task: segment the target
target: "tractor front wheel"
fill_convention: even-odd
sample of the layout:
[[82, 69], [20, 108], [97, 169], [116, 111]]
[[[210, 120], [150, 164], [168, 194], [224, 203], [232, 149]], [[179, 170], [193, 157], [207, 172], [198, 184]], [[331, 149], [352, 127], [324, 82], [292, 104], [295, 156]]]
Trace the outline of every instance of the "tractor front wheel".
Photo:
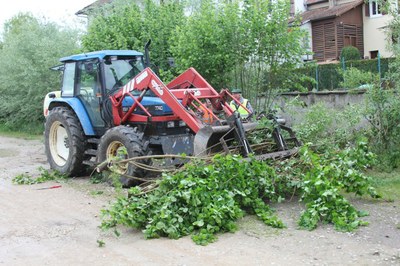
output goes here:
[[[113, 159], [117, 159], [123, 160], [136, 157], [148, 155], [149, 154], [148, 141], [143, 140], [143, 133], [137, 131], [137, 128], [133, 128], [126, 126], [118, 126], [108, 130], [101, 139], [98, 149], [98, 162], [100, 163], [105, 161], [109, 161]], [[143, 168], [138, 167], [130, 163], [115, 163], [112, 170], [120, 175], [120, 180], [123, 187], [131, 187], [140, 183], [141, 182], [133, 177], [139, 177], [141, 178], [145, 176], [146, 172]], [[148, 164], [148, 161], [141, 160], [140, 163]]]
[[57, 107], [52, 110], [46, 119], [45, 128], [45, 152], [51, 168], [69, 176], [73, 176], [81, 174], [87, 169], [83, 164], [85, 147], [85, 137], [79, 121], [74, 112], [64, 107]]

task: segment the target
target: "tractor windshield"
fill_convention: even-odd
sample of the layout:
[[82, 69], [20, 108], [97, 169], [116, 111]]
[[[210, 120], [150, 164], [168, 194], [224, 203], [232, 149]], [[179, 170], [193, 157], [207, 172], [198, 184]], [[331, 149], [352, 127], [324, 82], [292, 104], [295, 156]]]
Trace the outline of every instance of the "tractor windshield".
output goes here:
[[123, 86], [127, 83], [144, 69], [143, 58], [142, 56], [130, 57], [129, 58], [125, 57], [118, 57], [114, 56], [116, 57], [111, 57], [105, 60], [105, 72], [106, 90], [111, 94], [118, 90], [119, 88]]

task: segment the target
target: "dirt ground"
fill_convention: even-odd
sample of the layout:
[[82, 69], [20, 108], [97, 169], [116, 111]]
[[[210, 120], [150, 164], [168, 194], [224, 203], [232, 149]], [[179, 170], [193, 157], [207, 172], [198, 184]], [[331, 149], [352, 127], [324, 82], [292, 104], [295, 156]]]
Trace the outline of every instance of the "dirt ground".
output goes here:
[[[88, 178], [73, 179], [60, 184], [62, 188], [43, 190], [37, 188], [53, 186], [55, 182], [33, 185], [14, 185], [10, 182], [14, 176], [24, 173], [36, 175], [40, 166], [47, 168], [42, 141], [0, 137], [0, 265], [196, 265], [400, 265], [400, 202], [393, 202], [359, 199], [351, 200], [359, 209], [369, 211], [370, 215], [364, 218], [371, 224], [351, 233], [336, 232], [331, 225], [323, 225], [311, 232], [296, 229], [296, 222], [303, 206], [296, 201], [275, 206], [279, 215], [287, 225], [287, 229], [280, 230], [268, 228], [253, 217], [246, 217], [239, 221], [239, 231], [233, 234], [229, 233], [220, 235], [218, 241], [207, 246], [198, 246], [188, 237], [177, 240], [162, 239], [145, 240], [141, 232], [122, 228], [120, 238], [116, 237], [112, 232], [102, 232], [98, 227], [101, 221], [100, 210], [108, 206], [114, 192], [107, 184], [92, 184]], [[105, 247], [98, 247], [97, 239], [105, 242]], [[98, 190], [104, 193], [99, 195]]]

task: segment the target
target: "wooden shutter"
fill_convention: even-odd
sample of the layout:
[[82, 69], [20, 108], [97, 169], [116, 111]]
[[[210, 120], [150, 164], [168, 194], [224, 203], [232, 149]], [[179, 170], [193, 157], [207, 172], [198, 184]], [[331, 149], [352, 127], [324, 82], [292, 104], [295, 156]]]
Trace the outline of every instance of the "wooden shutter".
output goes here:
[[330, 59], [335, 59], [337, 58], [336, 41], [336, 33], [335, 29], [334, 24], [333, 22], [329, 22], [324, 24], [324, 30], [325, 34], [324, 38], [325, 42], [325, 60]]
[[313, 45], [314, 59], [316, 59], [318, 61], [323, 61], [325, 60], [324, 51], [324, 29], [323, 24], [319, 24], [321, 25], [313, 25], [312, 28], [312, 41]]
[[364, 7], [365, 5], [365, 16], [368, 17], [370, 16], [369, 1], [365, 2]]

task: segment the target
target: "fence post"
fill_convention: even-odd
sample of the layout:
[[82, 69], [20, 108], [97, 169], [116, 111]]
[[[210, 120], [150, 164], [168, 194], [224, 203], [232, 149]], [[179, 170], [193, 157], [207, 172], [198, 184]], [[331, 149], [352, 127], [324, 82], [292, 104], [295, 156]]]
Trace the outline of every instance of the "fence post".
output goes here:
[[344, 72], [346, 70], [345, 59], [343, 55], [341, 62], [342, 60], [342, 68]]
[[316, 64], [316, 74], [315, 72], [316, 76], [316, 91], [320, 90], [319, 89], [319, 77], [318, 68], [318, 64]]
[[342, 66], [343, 72], [343, 82], [345, 83], [346, 82], [345, 77], [346, 67], [345, 62], [345, 58], [344, 55], [341, 59]]

